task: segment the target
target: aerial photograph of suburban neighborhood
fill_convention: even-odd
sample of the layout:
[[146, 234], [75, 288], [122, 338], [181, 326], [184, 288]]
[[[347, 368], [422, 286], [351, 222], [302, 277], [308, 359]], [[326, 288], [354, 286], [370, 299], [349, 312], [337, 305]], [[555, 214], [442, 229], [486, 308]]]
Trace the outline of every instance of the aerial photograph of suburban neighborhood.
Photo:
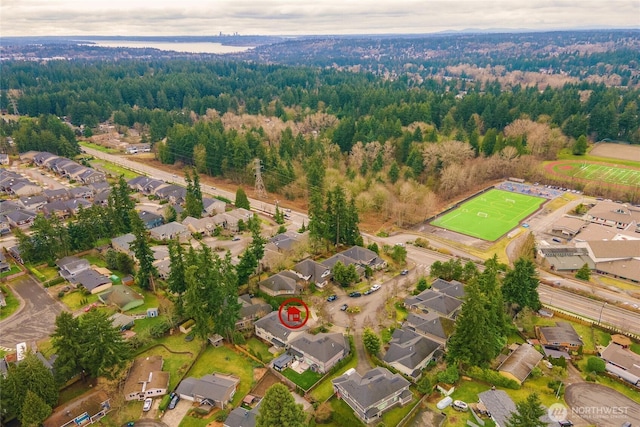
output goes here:
[[598, 2], [499, 0], [495, 2], [220, 0], [78, 2], [25, 0], [0, 4], [0, 427], [358, 427], [640, 427], [640, 3], [636, 0]]

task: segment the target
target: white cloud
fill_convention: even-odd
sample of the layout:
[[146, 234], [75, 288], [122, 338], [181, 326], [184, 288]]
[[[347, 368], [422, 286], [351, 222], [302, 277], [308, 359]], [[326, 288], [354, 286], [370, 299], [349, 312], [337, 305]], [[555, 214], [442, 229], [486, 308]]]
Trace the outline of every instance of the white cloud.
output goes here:
[[0, 24], [3, 36], [92, 34], [97, 35], [211, 35], [219, 32], [247, 34], [345, 34], [368, 33], [421, 33], [472, 28], [511, 28], [554, 29], [578, 27], [639, 27], [640, 5], [639, 0], [586, 0], [582, 1], [556, 0], [500, 0], [496, 1], [404, 0], [331, 0], [327, 1], [291, 0], [211, 0], [207, 1], [189, 0], [174, 1], [160, 0], [3, 0], [0, 7]]

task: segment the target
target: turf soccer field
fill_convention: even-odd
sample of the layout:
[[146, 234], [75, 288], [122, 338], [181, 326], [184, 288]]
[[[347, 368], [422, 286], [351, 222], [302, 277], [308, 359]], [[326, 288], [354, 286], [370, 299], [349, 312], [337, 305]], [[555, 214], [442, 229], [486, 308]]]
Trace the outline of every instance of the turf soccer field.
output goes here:
[[546, 199], [502, 190], [493, 189], [464, 203], [458, 208], [432, 221], [432, 225], [440, 227], [485, 240], [493, 241], [517, 227], [520, 221], [535, 212]]

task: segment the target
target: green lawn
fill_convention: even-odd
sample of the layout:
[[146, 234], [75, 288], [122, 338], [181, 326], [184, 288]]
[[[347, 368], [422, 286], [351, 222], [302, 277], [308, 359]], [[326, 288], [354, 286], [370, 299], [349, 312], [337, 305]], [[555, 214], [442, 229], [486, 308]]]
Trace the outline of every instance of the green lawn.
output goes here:
[[494, 241], [518, 226], [519, 222], [535, 212], [546, 199], [502, 190], [493, 189], [464, 203], [454, 210], [434, 220], [430, 224], [489, 241]]
[[[98, 295], [96, 294], [85, 295], [81, 290], [75, 290], [67, 293], [60, 299], [62, 303], [66, 305], [70, 310], [74, 311], [84, 306], [98, 301]], [[86, 303], [83, 301], [86, 300]]]
[[45, 282], [55, 278], [59, 276], [57, 267], [48, 267], [45, 265], [42, 266], [38, 266], [38, 267], [33, 266], [31, 267], [34, 271], [35, 270], [44, 276], [45, 280], [44, 279]]
[[636, 343], [632, 343], [630, 347], [631, 351], [635, 352], [636, 354], [640, 354], [640, 344]]
[[137, 286], [130, 286], [134, 291], [144, 296], [144, 303], [126, 313], [130, 315], [147, 313], [146, 312], [148, 308], [159, 308], [159, 297], [154, 293], [150, 291], [143, 290]]
[[397, 426], [402, 419], [406, 416], [417, 403], [419, 399], [415, 392], [411, 390], [414, 395], [412, 400], [406, 405], [402, 407], [396, 407], [387, 412], [383, 414], [382, 419], [385, 425], [390, 426]]
[[85, 147], [97, 150], [105, 153], [109, 153], [114, 154], [118, 153], [118, 150], [105, 147], [101, 145], [95, 144], [88, 141], [79, 141], [78, 145]]
[[112, 163], [102, 160], [95, 160], [90, 163], [97, 169], [99, 169], [117, 176], [123, 175], [126, 180], [138, 177], [140, 174], [116, 165]]
[[83, 256], [82, 257], [82, 258], [87, 260], [91, 265], [94, 265], [98, 267], [106, 268], [106, 262], [104, 258], [100, 255], [92, 252]]
[[[351, 426], [353, 427], [366, 425], [354, 414], [352, 409], [342, 400], [338, 399], [334, 396], [328, 401], [333, 411], [331, 423], [325, 424], [317, 424], [317, 426], [338, 427]], [[386, 424], [393, 427], [396, 424]]]
[[217, 372], [236, 375], [240, 378], [240, 382], [232, 403], [236, 407], [254, 384], [253, 370], [256, 366], [256, 362], [226, 346], [218, 347], [208, 346], [201, 355], [188, 373], [188, 376], [199, 378], [207, 374], [211, 374]]
[[8, 286], [0, 286], [0, 288], [5, 297], [6, 306], [0, 308], [0, 320], [8, 317], [12, 314], [19, 308], [20, 304], [19, 300], [15, 297], [13, 293]]
[[183, 418], [178, 427], [206, 427], [210, 423], [214, 421], [219, 411], [218, 409], [217, 409], [212, 411], [212, 412], [208, 417], [204, 418], [196, 418], [190, 415], [190, 413]]
[[[138, 355], [137, 357], [144, 357], [154, 355], [162, 356], [164, 361], [163, 368], [164, 371], [170, 372], [169, 390], [174, 390], [188, 369], [190, 364], [197, 354], [195, 353], [188, 352], [184, 354], [186, 350], [182, 348], [174, 349], [168, 346], [167, 347], [175, 351], [180, 351], [180, 353], [174, 353], [161, 346], [156, 346]], [[136, 321], [136, 330], [138, 325], [138, 321]]]
[[251, 350], [253, 354], [258, 355], [259, 359], [266, 363], [270, 362], [275, 356], [268, 351], [268, 346], [258, 339], [252, 336], [248, 341], [247, 339], [246, 347]]
[[354, 355], [350, 362], [344, 366], [336, 373], [326, 378], [315, 388], [310, 393], [313, 398], [318, 402], [323, 402], [329, 398], [333, 393], [333, 385], [330, 381], [341, 375], [349, 369], [357, 367], [357, 355]]
[[302, 388], [303, 390], [307, 390], [322, 378], [322, 374], [314, 372], [309, 369], [301, 374], [299, 374], [292, 369], [288, 368], [281, 373], [286, 377]]
[[8, 262], [10, 266], [10, 270], [0, 273], [0, 278], [6, 277], [20, 272], [21, 270], [17, 265], [16, 263], [8, 259], [7, 258], [7, 262]]

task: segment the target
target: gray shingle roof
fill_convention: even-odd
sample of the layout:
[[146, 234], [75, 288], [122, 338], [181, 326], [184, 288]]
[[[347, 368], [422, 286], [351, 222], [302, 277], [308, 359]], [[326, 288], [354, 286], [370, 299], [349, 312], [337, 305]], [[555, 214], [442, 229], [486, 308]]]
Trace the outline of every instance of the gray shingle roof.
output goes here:
[[446, 316], [450, 316], [452, 314], [462, 305], [462, 301], [458, 299], [433, 290], [425, 290], [417, 296], [405, 299], [405, 305], [429, 311], [433, 310]]
[[367, 409], [373, 406], [378, 402], [403, 389], [409, 387], [410, 383], [403, 377], [399, 374], [392, 374], [389, 370], [379, 367], [369, 371], [362, 376], [355, 371], [349, 371], [341, 376], [331, 380], [333, 384], [345, 390], [353, 400], [357, 402], [361, 407]]
[[533, 346], [527, 343], [524, 343], [517, 348], [514, 352], [509, 355], [499, 367], [499, 371], [509, 373], [519, 380], [520, 384], [524, 381], [544, 356], [536, 350]]
[[516, 410], [516, 406], [512, 399], [507, 394], [507, 393], [501, 390], [489, 390], [479, 394], [478, 396], [479, 400], [483, 403], [489, 413], [496, 423], [498, 427], [506, 427], [506, 422]]
[[[280, 321], [278, 311], [273, 311], [255, 322], [254, 324], [256, 328], [260, 328], [263, 329], [279, 339], [284, 342], [286, 342], [292, 330], [284, 326]], [[301, 328], [295, 331], [303, 331], [309, 328], [307, 324]]]
[[453, 280], [449, 282], [439, 278], [432, 283], [431, 288], [449, 296], [456, 298], [463, 298], [465, 295], [464, 285], [460, 282]]
[[348, 352], [349, 346], [348, 342], [344, 335], [340, 333], [320, 333], [316, 335], [312, 335], [306, 332], [301, 335], [290, 342], [291, 347], [305, 354], [307, 354], [324, 363], [325, 363], [344, 351]]
[[427, 358], [432, 357], [433, 353], [442, 345], [435, 341], [429, 339], [408, 329], [402, 328], [394, 331], [389, 347], [383, 359], [386, 363], [398, 363], [406, 367], [411, 370], [417, 370], [411, 375], [415, 377], [419, 376], [419, 370], [423, 367], [422, 362]]
[[582, 345], [582, 340], [571, 324], [567, 322], [556, 322], [556, 326], [544, 326], [539, 328], [544, 337], [548, 343], [568, 343], [578, 345]]

